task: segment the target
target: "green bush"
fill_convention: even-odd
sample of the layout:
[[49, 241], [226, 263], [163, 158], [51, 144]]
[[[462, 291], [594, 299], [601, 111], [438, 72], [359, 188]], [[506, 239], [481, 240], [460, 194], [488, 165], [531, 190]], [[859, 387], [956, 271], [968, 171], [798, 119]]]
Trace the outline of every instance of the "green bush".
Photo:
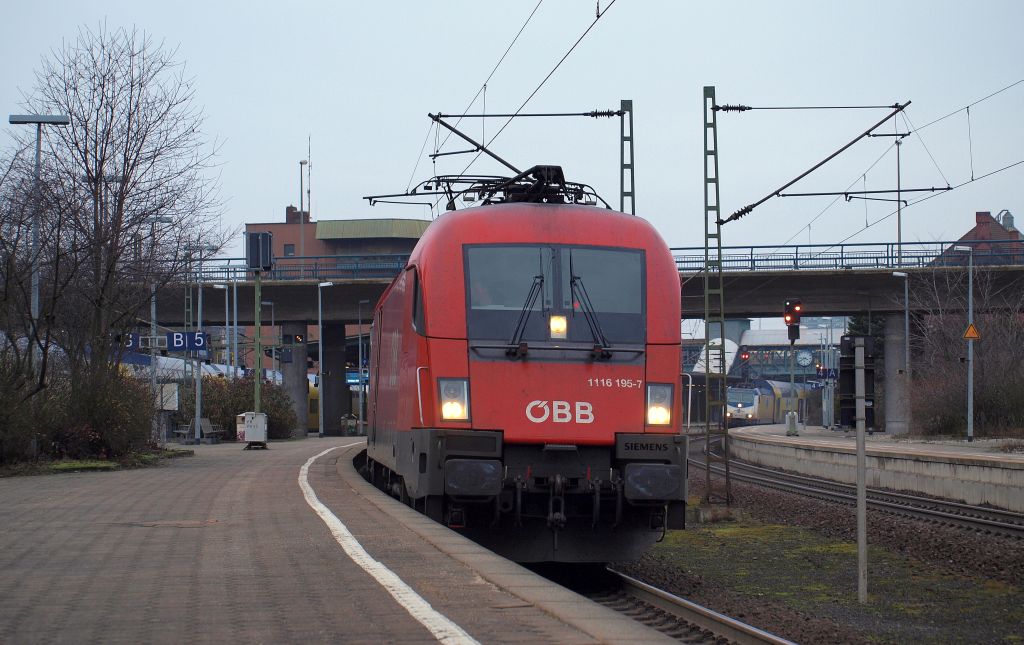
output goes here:
[[[236, 440], [236, 415], [254, 410], [254, 382], [252, 378], [228, 380], [221, 377], [205, 376], [203, 380], [203, 405], [202, 415], [223, 428], [225, 440]], [[263, 383], [261, 387], [261, 411], [266, 413], [268, 418], [268, 438], [273, 439], [286, 439], [292, 437], [292, 430], [299, 424], [285, 389], [273, 383]], [[182, 384], [180, 391], [179, 423], [187, 424], [195, 416], [195, 389], [192, 380]]]
[[25, 392], [3, 392], [5, 404], [0, 407], [0, 463], [11, 463], [42, 458], [54, 459], [117, 458], [146, 447], [151, 441], [153, 407], [148, 386], [115, 370], [102, 368], [94, 372], [76, 376], [52, 372], [46, 388], [30, 397], [25, 398]]

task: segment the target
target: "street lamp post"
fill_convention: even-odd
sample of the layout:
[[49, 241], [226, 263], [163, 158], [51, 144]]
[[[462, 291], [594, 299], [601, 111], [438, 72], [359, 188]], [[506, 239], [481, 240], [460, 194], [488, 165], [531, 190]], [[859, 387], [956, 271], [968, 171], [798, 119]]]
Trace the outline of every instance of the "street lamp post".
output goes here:
[[323, 336], [322, 313], [322, 288], [333, 286], [334, 282], [322, 282], [318, 284], [318, 382], [317, 386], [318, 390], [318, 424], [319, 422], [318, 435], [321, 439], [324, 435], [324, 368], [323, 345], [324, 341]]
[[[31, 114], [27, 115], [9, 115], [9, 124], [36, 124], [36, 147], [33, 191], [34, 201], [31, 230], [31, 300], [30, 309], [34, 334], [38, 333], [40, 298], [40, 279], [39, 258], [40, 236], [40, 196], [41, 156], [41, 134], [43, 125], [54, 125], [65, 126], [70, 124], [70, 118], [66, 115], [52, 115]], [[33, 349], [30, 355], [30, 360], [34, 359], [39, 351], [37, 345], [33, 342]], [[42, 359], [35, 359], [33, 364], [37, 365]]]
[[362, 324], [361, 307], [365, 304], [369, 304], [369, 299], [359, 300], [357, 305], [359, 326], [358, 331], [358, 364], [357, 369], [359, 392], [358, 402], [359, 404], [358, 417], [359, 427], [359, 433], [362, 434], [363, 430], [364, 387], [363, 378], [363, 355], [362, 332]]
[[[973, 396], [974, 392], [973, 377], [973, 337], [967, 339], [968, 349], [967, 405], [967, 440], [972, 443], [974, 439]], [[968, 275], [969, 279], [968, 292], [968, 318], [969, 326], [973, 326], [973, 247], [964, 245], [958, 245], [953, 247], [956, 251], [967, 252], [969, 256]]]
[[[150, 337], [149, 341], [151, 394], [157, 414], [162, 411], [162, 395], [158, 402], [157, 395], [156, 356], [157, 318], [156, 285], [155, 279], [150, 286], [151, 293], [150, 304]], [[145, 221], [151, 225], [151, 233], [150, 240], [152, 260], [155, 264], [155, 232], [156, 224], [166, 224], [173, 223], [173, 218], [166, 216], [152, 216]], [[154, 437], [156, 438], [157, 428], [156, 415], [153, 424]], [[166, 435], [163, 440], [166, 444]]]
[[224, 333], [225, 357], [225, 372], [232, 363], [231, 356], [231, 344], [229, 338], [230, 319], [229, 298], [230, 291], [227, 283], [221, 284], [214, 284], [213, 288], [224, 291], [225, 318]]
[[[195, 350], [196, 364], [194, 372], [195, 384], [195, 415], [194, 419], [195, 429], [194, 441], [197, 446], [201, 443], [202, 431], [201, 427], [202, 411], [202, 372], [203, 360], [201, 355], [202, 349]], [[217, 248], [210, 245], [198, 245], [187, 250], [192, 251], [197, 251], [199, 255], [199, 266], [197, 274], [197, 289], [198, 295], [196, 334], [202, 335], [203, 326], [203, 252], [215, 252]], [[204, 346], [205, 351], [209, 352], [208, 346]]]
[[301, 257], [305, 257], [304, 248], [304, 224], [305, 218], [303, 200], [303, 178], [304, 168], [307, 164], [309, 160], [300, 160], [299, 164], [300, 168], [300, 207], [299, 211], [300, 225], [300, 237], [299, 254]]
[[238, 350], [238, 295], [237, 288], [238, 284], [237, 275], [232, 268], [231, 275], [233, 296], [233, 316], [234, 324], [232, 332], [232, 353], [233, 357], [232, 370], [233, 378], [238, 376], [237, 368], [241, 363]]
[[[276, 365], [277, 347], [277, 332], [275, 324], [275, 318], [274, 301], [261, 301], [260, 306], [269, 306], [271, 309], [271, 322], [273, 343], [271, 350], [271, 356], [272, 360], [271, 365], [272, 371], [276, 371], [277, 367]], [[276, 384], [276, 374], [273, 379]], [[261, 360], [261, 356], [257, 358]]]

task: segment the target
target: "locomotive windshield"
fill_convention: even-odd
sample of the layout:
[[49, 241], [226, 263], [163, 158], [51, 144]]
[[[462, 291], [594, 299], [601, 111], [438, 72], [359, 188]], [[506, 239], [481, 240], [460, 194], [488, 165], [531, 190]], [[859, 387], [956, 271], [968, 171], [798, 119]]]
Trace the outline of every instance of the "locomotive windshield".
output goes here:
[[728, 388], [728, 404], [734, 406], [742, 405], [748, 407], [753, 405], [755, 401], [755, 391], [751, 389]]
[[[565, 341], [596, 343], [595, 331], [585, 318], [586, 304], [581, 296], [585, 292], [599, 331], [610, 344], [643, 344], [645, 337], [645, 259], [643, 250], [597, 247], [514, 245], [465, 246], [467, 309], [467, 330], [469, 339], [509, 341], [525, 308], [530, 310], [520, 339], [527, 342], [550, 341], [549, 315], [565, 316], [567, 321]], [[538, 283], [541, 291], [530, 298]]]

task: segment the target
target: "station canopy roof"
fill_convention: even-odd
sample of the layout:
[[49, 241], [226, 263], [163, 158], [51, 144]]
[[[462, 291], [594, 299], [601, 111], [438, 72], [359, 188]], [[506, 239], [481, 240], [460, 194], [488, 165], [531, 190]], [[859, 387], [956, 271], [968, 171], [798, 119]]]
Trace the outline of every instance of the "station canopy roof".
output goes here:
[[414, 219], [392, 219], [333, 220], [317, 221], [316, 238], [323, 240], [380, 238], [407, 238], [416, 239], [420, 238], [431, 221]]

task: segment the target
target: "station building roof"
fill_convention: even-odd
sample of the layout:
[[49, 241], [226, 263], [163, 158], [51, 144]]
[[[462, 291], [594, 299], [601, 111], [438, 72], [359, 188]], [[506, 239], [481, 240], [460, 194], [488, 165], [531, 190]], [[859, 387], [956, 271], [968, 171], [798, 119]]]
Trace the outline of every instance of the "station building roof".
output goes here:
[[320, 240], [386, 238], [402, 238], [419, 239], [431, 222], [430, 220], [406, 219], [385, 219], [325, 220], [316, 222], [316, 238]]

